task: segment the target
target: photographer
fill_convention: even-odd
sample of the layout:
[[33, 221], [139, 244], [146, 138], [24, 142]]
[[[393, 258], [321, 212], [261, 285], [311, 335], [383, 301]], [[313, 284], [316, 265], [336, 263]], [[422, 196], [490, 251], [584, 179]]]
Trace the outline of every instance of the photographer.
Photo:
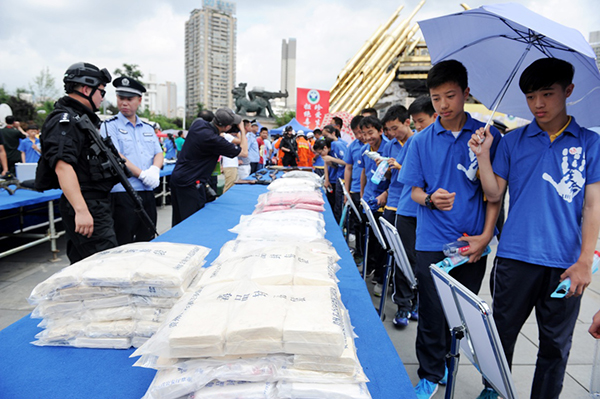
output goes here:
[[[248, 157], [248, 145], [241, 121], [241, 117], [235, 114], [229, 109], [223, 108], [216, 111], [214, 119], [210, 123], [197, 118], [192, 125], [186, 138], [186, 142], [181, 151], [171, 177], [172, 204], [173, 210], [172, 225], [174, 226], [204, 207], [206, 200], [206, 192], [196, 189], [196, 182], [203, 186], [208, 182], [220, 155], [232, 158], [237, 156]], [[240, 137], [241, 141], [240, 146], [230, 143], [219, 134], [229, 131], [233, 125], [238, 125], [242, 133]]]

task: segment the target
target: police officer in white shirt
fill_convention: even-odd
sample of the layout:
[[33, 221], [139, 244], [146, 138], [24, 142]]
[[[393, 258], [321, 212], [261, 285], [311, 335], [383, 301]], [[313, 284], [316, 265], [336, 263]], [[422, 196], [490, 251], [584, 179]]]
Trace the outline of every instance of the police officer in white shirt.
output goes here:
[[[128, 179], [142, 200], [144, 208], [156, 226], [157, 217], [156, 203], [153, 191], [160, 183], [160, 172], [164, 159], [163, 152], [152, 125], [142, 121], [136, 114], [137, 110], [141, 103], [142, 95], [146, 90], [141, 83], [132, 78], [126, 77], [120, 77], [112, 82], [116, 89], [118, 114], [114, 117], [104, 122], [101, 132], [103, 136], [109, 135], [121, 156], [127, 160], [126, 165], [134, 175]], [[111, 190], [112, 207], [116, 237], [119, 245], [133, 242], [148, 241], [154, 238], [154, 233], [148, 229], [134, 211], [133, 201], [120, 183]]]

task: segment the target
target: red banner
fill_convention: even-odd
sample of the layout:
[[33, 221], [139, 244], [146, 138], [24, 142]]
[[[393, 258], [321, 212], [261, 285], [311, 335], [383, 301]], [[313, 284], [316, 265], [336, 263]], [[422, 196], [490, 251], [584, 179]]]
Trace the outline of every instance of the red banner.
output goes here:
[[329, 111], [329, 101], [330, 95], [329, 91], [303, 88], [297, 88], [297, 100], [296, 119], [303, 125], [307, 127], [311, 130], [321, 127], [324, 117]]

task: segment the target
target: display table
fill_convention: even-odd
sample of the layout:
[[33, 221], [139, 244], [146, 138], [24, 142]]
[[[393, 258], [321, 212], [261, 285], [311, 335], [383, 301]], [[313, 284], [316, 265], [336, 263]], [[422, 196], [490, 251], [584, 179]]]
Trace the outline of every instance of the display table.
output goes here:
[[[53, 347], [39, 347], [29, 344], [40, 329], [35, 326], [39, 321], [25, 317], [0, 332], [0, 395], [3, 399], [52, 398], [60, 399], [89, 397], [98, 398], [142, 398], [154, 375], [154, 370], [131, 367], [135, 360], [128, 357], [134, 350], [81, 349]], [[343, 302], [348, 309], [357, 335], [356, 343], [359, 358], [370, 381], [368, 387], [374, 399], [415, 398], [413, 388], [405, 369], [373, 306], [372, 301], [328, 205], [325, 215], [327, 233], [326, 238], [332, 242], [342, 258], [339, 262], [341, 269], [337, 274]], [[204, 245], [212, 249], [207, 258], [207, 265], [217, 257], [220, 246], [237, 236], [227, 230], [238, 223], [240, 215], [253, 212], [258, 195], [266, 191], [266, 186], [236, 185], [220, 198], [156, 239], [162, 241]]]
[[[5, 236], [19, 236], [25, 238], [32, 238], [34, 240], [25, 244], [0, 253], [0, 258], [5, 257], [39, 244], [50, 241], [52, 254], [56, 259], [56, 252], [57, 254], [56, 241], [64, 232], [57, 232], [55, 228], [56, 219], [54, 214], [55, 206], [54, 201], [60, 198], [62, 191], [57, 189], [40, 192], [24, 189], [15, 190], [11, 196], [8, 191], [0, 189], [0, 220], [19, 217], [19, 223], [14, 230], [11, 229], [9, 234], [3, 232]], [[24, 218], [27, 214], [47, 208], [47, 219], [44, 218], [44, 223], [48, 225], [48, 230], [46, 234], [36, 233], [27, 233], [27, 223], [24, 222]], [[36, 208], [35, 205], [41, 205]]]

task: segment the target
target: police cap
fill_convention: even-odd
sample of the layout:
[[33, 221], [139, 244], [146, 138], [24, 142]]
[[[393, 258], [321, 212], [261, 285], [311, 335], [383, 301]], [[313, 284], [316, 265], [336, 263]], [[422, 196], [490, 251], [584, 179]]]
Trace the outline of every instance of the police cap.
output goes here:
[[142, 96], [146, 91], [145, 87], [139, 82], [133, 78], [127, 77], [122, 76], [114, 80], [113, 85], [115, 86], [117, 95], [123, 97], [127, 97]]

